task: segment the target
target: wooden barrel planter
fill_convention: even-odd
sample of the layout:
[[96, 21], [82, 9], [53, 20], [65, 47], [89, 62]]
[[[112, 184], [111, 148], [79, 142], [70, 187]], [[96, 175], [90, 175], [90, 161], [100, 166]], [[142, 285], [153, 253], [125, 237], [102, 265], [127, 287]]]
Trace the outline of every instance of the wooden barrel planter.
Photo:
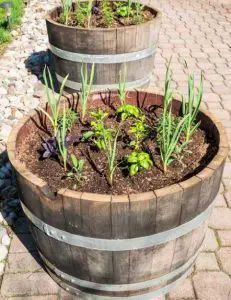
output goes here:
[[148, 8], [157, 16], [153, 19], [143, 24], [113, 28], [94, 28], [86, 29], [66, 26], [54, 21], [59, 14], [62, 8], [58, 7], [47, 16], [46, 21], [51, 53], [53, 58], [55, 72], [58, 81], [61, 82], [68, 73], [70, 75], [66, 84], [66, 91], [73, 92], [80, 89], [81, 75], [81, 67], [82, 63], [87, 63], [90, 70], [93, 62], [95, 65], [95, 73], [93, 85], [94, 90], [116, 89], [119, 81], [119, 71], [124, 69], [124, 64], [126, 64], [127, 82], [127, 87], [130, 88], [140, 87], [148, 85], [153, 67], [155, 51], [157, 47], [161, 21], [161, 13], [152, 7]]
[[[18, 152], [22, 144], [30, 133], [32, 128], [38, 120], [38, 115], [34, 112], [20, 121], [11, 134], [8, 143], [8, 153], [10, 161], [15, 169], [23, 210], [30, 221], [32, 234], [40, 254], [48, 271], [54, 280], [58, 282], [67, 291], [76, 295], [78, 299], [96, 299], [103, 300], [114, 299], [152, 300], [156, 297], [167, 293], [190, 273], [204, 239], [207, 225], [206, 221], [210, 215], [214, 200], [218, 192], [224, 165], [228, 152], [228, 142], [221, 122], [208, 112], [202, 111], [198, 114], [201, 121], [201, 128], [213, 137], [218, 147], [218, 151], [207, 166], [200, 170], [193, 176], [183, 181], [164, 188], [139, 194], [104, 195], [62, 189], [56, 192], [51, 191], [47, 183], [30, 172], [18, 158]], [[161, 105], [163, 98], [160, 94], [140, 92], [130, 92], [127, 101], [139, 103], [146, 106]], [[91, 105], [95, 107], [102, 101], [102, 94], [92, 94]], [[174, 99], [173, 108], [175, 112], [180, 110], [181, 102]], [[112, 99], [117, 99], [116, 93], [104, 95]], [[75, 101], [75, 96], [69, 96], [68, 101]]]

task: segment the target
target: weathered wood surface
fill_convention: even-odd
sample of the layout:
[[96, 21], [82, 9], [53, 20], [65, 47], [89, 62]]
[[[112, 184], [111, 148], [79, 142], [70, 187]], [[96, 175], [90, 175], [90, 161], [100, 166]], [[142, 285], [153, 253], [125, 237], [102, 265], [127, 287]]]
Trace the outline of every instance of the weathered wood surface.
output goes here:
[[[74, 53], [78, 53], [94, 55], [108, 55], [125, 54], [151, 48], [157, 48], [159, 34], [161, 23], [161, 13], [154, 8], [150, 8], [157, 17], [145, 23], [131, 26], [126, 26], [115, 28], [93, 28], [87, 29], [65, 26], [54, 21], [61, 8], [55, 8], [47, 17], [46, 21], [49, 40], [50, 44], [59, 49]], [[125, 63], [117, 63], [105, 64], [102, 58], [102, 62], [95, 65], [95, 73], [93, 85], [104, 85], [107, 90], [107, 84], [117, 84], [119, 80], [119, 72], [124, 70], [124, 64], [126, 64], [126, 82], [132, 82], [146, 78], [152, 72], [155, 52], [146, 58], [141, 58], [131, 61], [125, 59]], [[69, 74], [68, 80], [78, 83], [82, 81], [80, 72], [82, 62], [76, 62], [62, 58], [53, 53], [54, 68], [57, 74], [63, 77]], [[67, 91], [74, 91], [69, 88], [67, 83]], [[91, 63], [89, 63], [87, 68], [91, 69]], [[139, 87], [137, 85], [133, 87]]]
[[[220, 149], [208, 166], [189, 179], [162, 189], [139, 194], [121, 195], [116, 196], [106, 195], [96, 195], [89, 193], [81, 193], [64, 189], [58, 191], [57, 195], [52, 192], [45, 182], [25, 168], [17, 158], [17, 149], [29, 133], [29, 128], [35, 124], [29, 118], [23, 119], [15, 129], [9, 139], [8, 146], [9, 157], [15, 169], [22, 201], [30, 211], [45, 223], [70, 233], [100, 239], [130, 239], [138, 237], [144, 237], [173, 229], [194, 219], [212, 204], [218, 191], [224, 164], [228, 151], [228, 145], [226, 135], [220, 122], [210, 114], [203, 112], [200, 116], [203, 129], [209, 128], [209, 134], [214, 136]], [[184, 235], [164, 243], [141, 249], [121, 251], [103, 251], [78, 247], [52, 238], [36, 227], [32, 225], [32, 233], [40, 252], [58, 269], [74, 277], [96, 283], [113, 284], [123, 284], [144, 282], [151, 279], [158, 278], [181, 267], [189, 261], [197, 252], [205, 236], [206, 225], [204, 221], [201, 225]], [[152, 287], [135, 291], [109, 292], [81, 288], [77, 284], [69, 283], [83, 291], [95, 294], [122, 297], [134, 295], [141, 295], [149, 291], [156, 290], [177, 279], [181, 274]], [[148, 108], [162, 103], [162, 96], [143, 92], [129, 92], [127, 102]], [[118, 98], [116, 94], [112, 92], [108, 100], [109, 94], [99, 93], [92, 96], [91, 106], [100, 106], [101, 100], [110, 105], [116, 105]], [[68, 101], [72, 107], [77, 107], [78, 97], [69, 95]], [[180, 102], [174, 102], [174, 108], [180, 109]], [[67, 282], [61, 278], [62, 282]]]

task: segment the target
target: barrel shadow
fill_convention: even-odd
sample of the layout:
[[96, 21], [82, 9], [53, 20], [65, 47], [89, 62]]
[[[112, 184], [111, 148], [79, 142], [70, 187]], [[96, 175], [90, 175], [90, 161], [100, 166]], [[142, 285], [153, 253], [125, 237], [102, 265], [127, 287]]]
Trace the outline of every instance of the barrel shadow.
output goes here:
[[[52, 78], [54, 86], [56, 92], [58, 92], [59, 86], [55, 73], [54, 68], [54, 66], [51, 53], [49, 49], [45, 50], [47, 51], [43, 51], [35, 52], [31, 53], [29, 57], [24, 61], [25, 66], [28, 71], [34, 75], [44, 84], [43, 73], [45, 66], [49, 68]], [[51, 87], [50, 84], [49, 87]], [[48, 83], [49, 85], [49, 80]]]

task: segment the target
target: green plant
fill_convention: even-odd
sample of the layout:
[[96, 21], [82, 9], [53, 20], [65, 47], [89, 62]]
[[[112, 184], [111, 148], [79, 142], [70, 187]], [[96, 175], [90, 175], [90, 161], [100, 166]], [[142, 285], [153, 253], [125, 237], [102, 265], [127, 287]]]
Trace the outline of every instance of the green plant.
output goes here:
[[[50, 113], [45, 111], [44, 109], [40, 108], [39, 109], [47, 116], [51, 123], [54, 131], [54, 136], [56, 136], [58, 131], [59, 123], [58, 125], [60, 106], [60, 102], [64, 87], [68, 77], [68, 74], [63, 80], [58, 94], [55, 93], [55, 91], [52, 77], [50, 71], [48, 67], [45, 67], [43, 73], [43, 78], [45, 83], [45, 87], [48, 104], [48, 105], [50, 109]], [[47, 71], [48, 73], [48, 79], [47, 76]], [[50, 85], [51, 89], [49, 87]]]
[[188, 99], [187, 103], [185, 97], [182, 97], [182, 114], [185, 115], [189, 115], [188, 119], [187, 120], [184, 125], [185, 141], [186, 144], [188, 144], [192, 136], [199, 126], [201, 122], [195, 122], [199, 111], [202, 99], [203, 91], [203, 78], [201, 73], [201, 77], [200, 81], [197, 96], [195, 93], [195, 89], [194, 76], [189, 74], [188, 79]]
[[133, 17], [136, 23], [141, 23], [143, 18], [142, 13], [144, 6], [139, 0], [137, 0], [135, 3], [135, 16]]
[[62, 122], [62, 126], [59, 128], [58, 133], [56, 139], [57, 137], [57, 142], [58, 146], [59, 154], [60, 161], [62, 161], [65, 172], [67, 172], [67, 163], [68, 153], [66, 145], [66, 138], [67, 134], [66, 121], [66, 110], [64, 105], [63, 109]]
[[62, 13], [60, 17], [61, 21], [66, 25], [68, 24], [68, 22], [70, 15], [72, 7], [72, 0], [61, 0], [62, 8]]
[[110, 137], [106, 135], [103, 136], [104, 140], [104, 142], [106, 146], [104, 150], [105, 155], [107, 159], [108, 171], [108, 180], [110, 185], [112, 186], [113, 182], [114, 174], [117, 167], [116, 155], [117, 151], [117, 143], [118, 137], [120, 132], [121, 124], [120, 125], [115, 132], [113, 131], [112, 130], [113, 135], [114, 136]]
[[116, 112], [116, 114], [120, 115], [123, 121], [130, 117], [133, 117], [138, 118], [140, 115], [140, 111], [138, 107], [126, 103], [126, 70], [125, 68], [123, 78], [122, 77], [121, 70], [119, 76], [119, 84], [118, 93], [121, 104], [117, 109]]
[[129, 132], [130, 133], [134, 135], [135, 139], [130, 142], [130, 146], [134, 147], [135, 151], [136, 150], [140, 149], [140, 146], [147, 133], [147, 126], [145, 122], [145, 116], [143, 115], [137, 120], [135, 120], [134, 124], [130, 127]]
[[145, 152], [141, 151], [134, 151], [126, 157], [126, 161], [128, 165], [130, 177], [135, 175], [139, 172], [145, 169], [146, 170], [150, 169], [153, 165], [153, 163], [151, 159], [149, 154]]
[[139, 118], [140, 114], [140, 112], [139, 108], [133, 105], [127, 104], [123, 104], [125, 105], [121, 105], [116, 111], [116, 114], [120, 115], [122, 120], [123, 121], [130, 117]]
[[184, 125], [187, 121], [190, 116], [186, 115], [181, 119], [175, 117], [172, 113], [172, 103], [173, 91], [171, 88], [172, 73], [170, 69], [170, 64], [171, 60], [170, 60], [167, 67], [165, 79], [164, 99], [163, 112], [158, 124], [157, 129], [157, 142], [160, 150], [161, 158], [162, 159], [164, 172], [166, 172], [168, 167], [175, 158], [173, 153], [177, 150], [179, 153], [179, 148], [178, 144], [182, 133], [184, 129]]
[[104, 124], [104, 122], [108, 115], [108, 113], [104, 112], [103, 111], [99, 109], [98, 111], [94, 112], [91, 113], [91, 115], [94, 119], [91, 123], [92, 130], [87, 132], [83, 135], [83, 139], [86, 140], [90, 139], [91, 138], [96, 146], [101, 150], [106, 150], [106, 145], [105, 140], [109, 140], [112, 139], [113, 135], [112, 136], [113, 131], [109, 128], [106, 128]]
[[[66, 124], [65, 124], [67, 131], [70, 131], [75, 122], [76, 122], [77, 118], [77, 113], [73, 110], [69, 108], [66, 112]], [[58, 119], [58, 127], [61, 128], [63, 123], [63, 116], [59, 116]]]
[[[13, 5], [11, 9], [11, 14], [9, 15], [7, 19], [7, 12], [4, 8], [0, 8], [0, 53], [4, 48], [5, 44], [11, 41], [12, 37], [9, 29], [13, 29], [14, 28], [21, 23], [21, 17], [23, 16], [24, 10], [24, 4], [22, 0], [12, 0], [10, 1]], [[9, 2], [4, 0], [0, 0], [0, 4], [2, 4], [5, 2]], [[10, 19], [10, 25], [9, 22], [8, 22]]]
[[114, 17], [114, 15], [110, 2], [111, 4], [110, 0], [102, 0], [101, 4], [102, 16], [104, 24], [109, 27], [110, 26], [112, 25]]
[[77, 159], [77, 157], [73, 154], [70, 155], [71, 161], [71, 165], [72, 165], [71, 169], [72, 170], [67, 173], [67, 177], [74, 178], [75, 178], [78, 183], [82, 181], [83, 177], [82, 173], [83, 173], [85, 163], [83, 159]]
[[93, 4], [93, 0], [89, 0], [86, 2], [81, 3], [81, 0], [77, 0], [76, 5], [76, 20], [78, 25], [83, 26], [85, 25], [87, 19], [87, 26], [89, 29], [91, 22], [92, 10]]
[[[77, 25], [78, 25], [82, 27], [84, 27], [85, 23], [87, 19], [86, 10], [87, 12], [85, 3], [81, 3], [81, 2], [82, 1], [78, 0], [76, 2], [76, 17]], [[85, 4], [85, 7], [84, 6]]]
[[105, 127], [105, 120], [108, 116], [108, 113], [103, 111], [99, 109], [98, 111], [90, 113], [94, 119], [91, 123], [92, 130], [87, 132], [83, 135], [83, 140], [87, 140], [92, 139], [94, 143], [98, 148], [99, 150], [103, 151], [107, 159], [108, 175], [107, 179], [108, 179], [109, 184], [112, 185], [113, 183], [113, 179], [115, 170], [117, 166], [116, 159], [117, 140], [119, 135], [122, 124], [123, 123], [120, 123], [118, 128], [115, 130]]
[[115, 4], [117, 5], [116, 14], [120, 17], [129, 17], [133, 15], [132, 4], [132, 0], [128, 0], [127, 2], [119, 2]]
[[87, 64], [83, 65], [82, 63], [81, 70], [81, 85], [80, 98], [81, 110], [82, 108], [81, 115], [81, 121], [84, 122], [85, 117], [87, 110], [88, 98], [91, 91], [92, 84], [94, 76], [94, 70], [95, 66], [96, 65], [92, 64], [90, 76], [89, 78], [88, 73]]

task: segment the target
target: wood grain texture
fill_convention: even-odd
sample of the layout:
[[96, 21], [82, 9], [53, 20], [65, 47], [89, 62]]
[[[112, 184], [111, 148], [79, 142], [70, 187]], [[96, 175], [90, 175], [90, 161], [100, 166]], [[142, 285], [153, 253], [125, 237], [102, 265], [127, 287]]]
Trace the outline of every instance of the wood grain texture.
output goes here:
[[[89, 237], [109, 239], [131, 239], [137, 237], [146, 237], [152, 234], [175, 228], [193, 219], [206, 209], [213, 201], [218, 191], [225, 160], [228, 152], [227, 140], [221, 124], [211, 115], [201, 111], [201, 118], [202, 126], [210, 131], [217, 143], [222, 145], [208, 166], [191, 178], [165, 188], [140, 194], [118, 195], [102, 195], [73, 191], [62, 189], [54, 193], [45, 182], [29, 171], [20, 161], [17, 157], [19, 147], [30, 133], [29, 127], [34, 125], [29, 122], [31, 116], [23, 120], [13, 131], [9, 139], [8, 148], [9, 159], [16, 170], [17, 181], [19, 186], [21, 199], [28, 209], [44, 222], [55, 227], [73, 234], [79, 234]], [[117, 252], [113, 251], [101, 251], [71, 246], [64, 242], [53, 239], [37, 228], [33, 226], [31, 230], [38, 248], [47, 259], [62, 271], [78, 278], [97, 283], [118, 284], [134, 283], [161, 277], [180, 267], [193, 257], [199, 248], [204, 238], [207, 226], [206, 222], [190, 232], [176, 239], [157, 246], [134, 250]], [[158, 94], [139, 91], [129, 93], [127, 102], [148, 108], [153, 105], [161, 105], [163, 97]], [[155, 290], [175, 280], [174, 278], [149, 289], [141, 289], [137, 291], [108, 293], [104, 291], [94, 290], [89, 290], [89, 294], [94, 294], [123, 297], [130, 295], [141, 295], [148, 291]], [[90, 107], [97, 107], [102, 99], [113, 106], [118, 100], [116, 93], [96, 93], [91, 97]], [[76, 106], [77, 96], [67, 96], [70, 105]], [[180, 109], [180, 103], [174, 100], [174, 109]]]
[[[57, 16], [61, 8], [57, 8], [48, 15], [46, 20], [49, 42], [54, 46], [63, 50], [75, 53], [96, 55], [107, 55], [124, 54], [143, 50], [152, 47], [156, 48], [161, 24], [161, 13], [151, 8], [156, 15], [156, 17], [150, 21], [138, 25], [128, 26], [123, 26], [116, 28], [93, 28], [87, 29], [64, 26], [52, 20], [52, 18]], [[103, 62], [95, 64], [95, 75], [93, 85], [116, 84], [119, 82], [119, 72], [124, 69], [125, 64], [127, 71], [126, 81], [129, 82], [144, 78], [151, 74], [154, 62], [154, 55], [134, 61], [127, 60], [125, 63], [117, 63], [105, 64]], [[64, 78], [69, 73], [69, 80], [76, 82], [81, 82], [81, 62], [75, 62], [62, 59], [54, 54], [52, 54], [55, 72]], [[66, 91], [73, 91], [76, 89], [71, 89], [66, 86]], [[138, 84], [135, 87], [142, 86]]]

